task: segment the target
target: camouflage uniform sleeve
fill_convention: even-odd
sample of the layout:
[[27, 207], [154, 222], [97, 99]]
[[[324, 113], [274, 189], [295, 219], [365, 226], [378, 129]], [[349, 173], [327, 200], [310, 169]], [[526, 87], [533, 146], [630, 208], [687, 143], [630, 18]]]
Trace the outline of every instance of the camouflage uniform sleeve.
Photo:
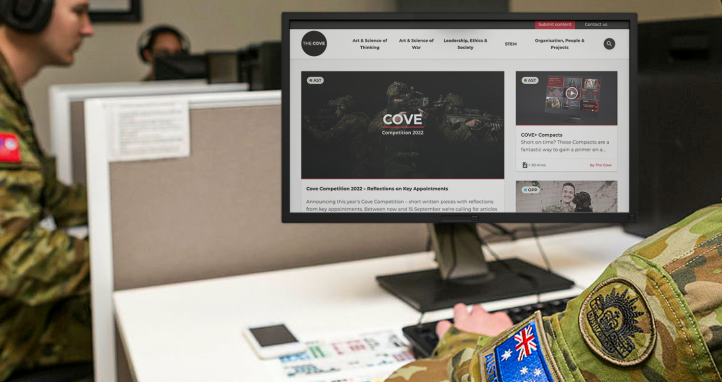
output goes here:
[[[12, 163], [0, 162], [0, 234], [0, 297], [20, 302], [26, 305], [36, 306], [70, 296], [89, 293], [89, 267], [88, 242], [70, 236], [60, 231], [47, 231], [37, 226], [43, 215], [44, 206], [38, 202], [43, 196], [44, 172], [39, 160], [28, 154], [24, 158], [22, 163]], [[68, 205], [64, 205], [62, 201], [57, 201], [55, 208], [61, 212], [67, 211]], [[26, 144], [21, 141], [21, 153], [28, 153]]]
[[53, 216], [58, 227], [62, 228], [87, 224], [88, 219], [87, 212], [87, 188], [83, 185], [76, 185], [68, 186], [58, 180], [55, 173], [55, 165], [54, 160], [48, 159], [44, 168], [51, 172], [45, 177], [47, 183], [44, 190], [44, 195], [48, 208]]
[[483, 143], [492, 143], [500, 141], [499, 137], [503, 138], [503, 134], [495, 133], [491, 125], [488, 126], [484, 127], [482, 133], [478, 135], [482, 138], [478, 139]]
[[445, 140], [446, 141], [452, 144], [462, 143], [468, 140], [474, 139], [474, 136], [466, 125], [462, 123], [458, 128], [454, 129], [452, 127], [449, 123], [444, 121], [435, 123], [436, 128], [440, 130]]
[[389, 381], [434, 382], [446, 381], [467, 382], [532, 379], [551, 382], [580, 381], [592, 382], [601, 381], [721, 381], [719, 370], [722, 365], [722, 224], [722, 205], [715, 205], [703, 209], [633, 246], [607, 267], [592, 285], [568, 303], [565, 311], [545, 318], [538, 312], [494, 338], [481, 337], [474, 349], [466, 348], [451, 356], [417, 361], [397, 371]]
[[477, 342], [486, 337], [475, 333], [465, 332], [453, 326], [443, 335], [433, 352], [432, 357], [428, 359], [421, 359], [408, 364], [399, 369], [389, 376], [386, 382], [432, 382], [449, 381], [448, 376], [450, 365], [455, 364], [459, 364], [459, 360], [464, 359], [472, 354], [477, 345]]
[[370, 133], [382, 131], [383, 121], [382, 117], [383, 119], [384, 112], [379, 112], [369, 124], [369, 128], [368, 129]]
[[467, 348], [476, 348], [477, 342], [489, 336], [484, 336], [477, 333], [467, 332], [459, 329], [452, 325], [440, 340], [433, 352], [433, 357], [441, 357], [455, 354]]

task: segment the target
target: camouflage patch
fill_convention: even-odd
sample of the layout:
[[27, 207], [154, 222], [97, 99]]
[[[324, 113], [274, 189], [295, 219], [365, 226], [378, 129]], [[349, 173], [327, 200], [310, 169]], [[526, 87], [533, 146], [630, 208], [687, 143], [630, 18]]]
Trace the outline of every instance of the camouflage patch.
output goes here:
[[646, 299], [630, 281], [622, 278], [611, 278], [596, 286], [583, 302], [579, 317], [579, 325], [584, 339], [587, 344], [597, 355], [614, 364], [622, 366], [630, 366], [640, 364], [648, 358], [654, 348], [656, 336], [656, 328]]
[[532, 380], [536, 382], [564, 382], [551, 352], [544, 329], [541, 313], [537, 311], [533, 315], [497, 336], [493, 342], [479, 353], [478, 358], [481, 378], [481, 382], [519, 382]]

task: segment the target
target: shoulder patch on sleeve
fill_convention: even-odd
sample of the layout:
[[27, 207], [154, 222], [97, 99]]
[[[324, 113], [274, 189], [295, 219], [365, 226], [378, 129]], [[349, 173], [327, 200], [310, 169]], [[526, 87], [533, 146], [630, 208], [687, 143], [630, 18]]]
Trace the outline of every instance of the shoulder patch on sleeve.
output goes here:
[[579, 319], [579, 325], [585, 342], [597, 355], [614, 364], [621, 366], [633, 366], [643, 362], [651, 355], [656, 339], [656, 330], [654, 320], [645, 297], [632, 282], [623, 278], [611, 278], [597, 285], [582, 303]]
[[21, 161], [20, 147], [19, 140], [17, 135], [13, 133], [4, 133], [0, 132], [0, 162], [5, 162], [16, 163]]
[[494, 343], [479, 353], [480, 376], [483, 382], [520, 382], [524, 381], [547, 382], [564, 382], [552, 356], [545, 335], [540, 311], [536, 313], [498, 336]]

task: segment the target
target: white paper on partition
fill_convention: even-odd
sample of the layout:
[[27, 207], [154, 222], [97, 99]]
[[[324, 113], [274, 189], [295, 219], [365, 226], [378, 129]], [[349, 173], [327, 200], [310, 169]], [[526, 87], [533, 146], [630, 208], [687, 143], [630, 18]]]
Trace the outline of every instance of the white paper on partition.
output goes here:
[[188, 157], [190, 153], [190, 129], [188, 101], [186, 97], [152, 97], [150, 98], [138, 98], [130, 100], [117, 100], [108, 102], [105, 106], [108, 119], [108, 127], [109, 161], [113, 162], [122, 161], [133, 161]]
[[113, 11], [129, 11], [131, 8], [131, 0], [92, 0], [89, 4], [89, 9], [92, 11], [102, 12]]

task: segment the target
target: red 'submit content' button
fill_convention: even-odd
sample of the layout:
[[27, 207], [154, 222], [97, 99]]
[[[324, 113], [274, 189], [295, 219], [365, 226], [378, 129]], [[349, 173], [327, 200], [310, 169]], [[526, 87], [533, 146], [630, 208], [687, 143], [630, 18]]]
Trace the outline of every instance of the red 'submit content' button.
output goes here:
[[575, 29], [575, 21], [535, 21], [535, 29]]

